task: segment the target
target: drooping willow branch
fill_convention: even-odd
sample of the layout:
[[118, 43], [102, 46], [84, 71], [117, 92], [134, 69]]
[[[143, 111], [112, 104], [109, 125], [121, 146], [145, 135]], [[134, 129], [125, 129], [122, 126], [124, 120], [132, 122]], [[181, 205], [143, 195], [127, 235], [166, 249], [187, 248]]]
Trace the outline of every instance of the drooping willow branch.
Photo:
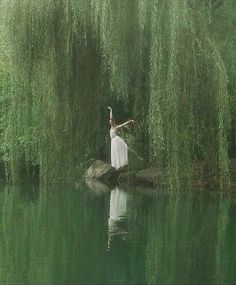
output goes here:
[[204, 160], [204, 172], [220, 176], [221, 185], [228, 182], [228, 133], [230, 129], [230, 121], [229, 100], [227, 86], [227, 72], [216, 41], [210, 28], [208, 19], [213, 7], [200, 2], [181, 0], [126, 0], [120, 1], [96, 0], [72, 0], [50, 1], [42, 0], [28, 1], [1, 0], [2, 30], [1, 41], [4, 45], [1, 51], [1, 146], [2, 156], [11, 179], [15, 181], [19, 178], [22, 168], [38, 168], [42, 182], [73, 181], [84, 161], [96, 157], [103, 157], [108, 145], [106, 138], [107, 127], [104, 118], [104, 110], [109, 99], [117, 105], [121, 104], [124, 110], [129, 109], [144, 128], [143, 132], [137, 132], [136, 141], [142, 141], [144, 146], [138, 146], [141, 155], [166, 174], [170, 185], [174, 188], [179, 187], [183, 178], [191, 177], [193, 161]]

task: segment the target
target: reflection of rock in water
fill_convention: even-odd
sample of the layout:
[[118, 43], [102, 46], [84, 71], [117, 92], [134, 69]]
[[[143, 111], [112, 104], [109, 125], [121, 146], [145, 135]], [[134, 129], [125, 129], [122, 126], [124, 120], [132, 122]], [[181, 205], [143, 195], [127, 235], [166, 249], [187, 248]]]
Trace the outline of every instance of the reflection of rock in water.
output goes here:
[[86, 184], [91, 191], [92, 192], [97, 195], [103, 194], [109, 191], [109, 189], [106, 185], [99, 181], [95, 179], [85, 178], [84, 180]]
[[111, 243], [111, 239], [118, 236], [122, 239], [126, 241], [128, 233], [127, 226], [127, 219], [126, 215], [127, 207], [127, 202], [128, 194], [122, 190], [120, 190], [117, 186], [115, 189], [111, 191], [110, 198], [110, 213], [108, 221], [108, 250], [109, 250]]

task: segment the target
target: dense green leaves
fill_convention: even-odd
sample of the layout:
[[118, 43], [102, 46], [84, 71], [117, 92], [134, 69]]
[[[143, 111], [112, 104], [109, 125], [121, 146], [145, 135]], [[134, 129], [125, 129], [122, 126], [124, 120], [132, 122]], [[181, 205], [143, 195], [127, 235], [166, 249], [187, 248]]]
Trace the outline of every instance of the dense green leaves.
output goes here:
[[[219, 176], [222, 185], [228, 182], [228, 153], [230, 124], [234, 123], [235, 111], [229, 108], [230, 99], [234, 103], [233, 88], [235, 81], [235, 40], [232, 26], [235, 16], [233, 1], [228, 0], [223, 4], [219, 1], [155, 0], [125, 0], [121, 1], [95, 0], [28, 1], [1, 0], [1, 51], [0, 55], [1, 125], [1, 146], [2, 158], [13, 181], [18, 179], [21, 167], [39, 168], [41, 182], [73, 181], [84, 161], [94, 157], [104, 158], [108, 152], [106, 105], [111, 103], [118, 118], [123, 120], [132, 115], [138, 122], [134, 135], [138, 152], [167, 175], [170, 185], [179, 187], [183, 178], [191, 177], [193, 162], [197, 159], [204, 160], [204, 173]], [[231, 42], [225, 55], [224, 47], [227, 40]], [[223, 15], [228, 15], [229, 19], [225, 23]]]

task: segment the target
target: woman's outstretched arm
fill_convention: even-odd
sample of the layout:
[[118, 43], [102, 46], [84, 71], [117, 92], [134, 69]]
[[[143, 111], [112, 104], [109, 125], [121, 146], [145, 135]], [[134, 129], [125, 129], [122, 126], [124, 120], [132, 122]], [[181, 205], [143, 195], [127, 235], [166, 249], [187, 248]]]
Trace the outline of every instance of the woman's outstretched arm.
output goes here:
[[129, 124], [130, 123], [134, 123], [134, 120], [130, 120], [126, 122], [117, 126], [116, 125], [116, 129], [122, 128], [123, 127]]
[[113, 115], [112, 108], [109, 106], [107, 106], [107, 108], [110, 112], [110, 116], [109, 119], [112, 120], [113, 119]]

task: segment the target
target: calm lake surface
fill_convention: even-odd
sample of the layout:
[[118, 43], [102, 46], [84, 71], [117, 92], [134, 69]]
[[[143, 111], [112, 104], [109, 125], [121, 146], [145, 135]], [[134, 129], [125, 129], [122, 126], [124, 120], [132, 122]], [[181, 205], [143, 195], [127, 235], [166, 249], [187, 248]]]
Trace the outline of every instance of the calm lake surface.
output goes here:
[[151, 195], [149, 190], [135, 191], [131, 190], [125, 191], [119, 188], [109, 189], [94, 185], [90, 189], [83, 184], [74, 187], [66, 186], [42, 188], [30, 184], [18, 186], [1, 186], [0, 195], [1, 210], [0, 219], [0, 284], [182, 284], [236, 284], [236, 197], [223, 194], [189, 192], [180, 192], [176, 193], [158, 190], [155, 196]]

